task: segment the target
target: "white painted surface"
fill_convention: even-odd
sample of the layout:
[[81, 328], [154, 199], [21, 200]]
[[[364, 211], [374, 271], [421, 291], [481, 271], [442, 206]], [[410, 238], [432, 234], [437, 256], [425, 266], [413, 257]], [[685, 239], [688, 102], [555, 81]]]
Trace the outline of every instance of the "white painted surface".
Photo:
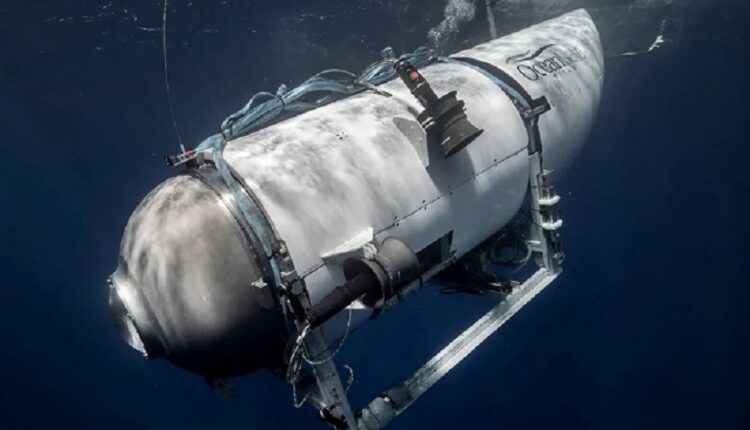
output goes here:
[[[263, 205], [281, 238], [286, 242], [298, 273], [304, 276], [313, 303], [343, 281], [338, 263], [325, 263], [322, 257], [372, 227], [377, 242], [389, 236], [399, 237], [417, 251], [453, 230], [453, 248], [460, 256], [506, 224], [520, 208], [527, 188], [529, 166], [526, 151], [527, 135], [519, 114], [508, 97], [486, 77], [468, 67], [454, 64], [435, 64], [421, 70], [438, 95], [457, 89], [459, 98], [466, 102], [468, 119], [485, 132], [476, 141], [447, 161], [432, 155], [426, 168], [424, 158], [424, 139], [403, 128], [422, 110], [399, 79], [381, 86], [395, 97], [388, 98], [369, 91], [301, 115], [228, 143], [224, 155], [228, 163], [238, 172]], [[583, 145], [597, 111], [603, 78], [602, 50], [598, 34], [589, 14], [580, 10], [457, 54], [488, 62], [510, 74], [534, 97], [546, 96], [554, 108], [539, 120], [546, 165], [558, 171], [568, 167]], [[553, 43], [535, 59], [519, 63], [542, 70], [534, 63], [575, 50], [580, 60], [533, 80], [524, 77], [508, 58], [528, 51], [532, 53]]]

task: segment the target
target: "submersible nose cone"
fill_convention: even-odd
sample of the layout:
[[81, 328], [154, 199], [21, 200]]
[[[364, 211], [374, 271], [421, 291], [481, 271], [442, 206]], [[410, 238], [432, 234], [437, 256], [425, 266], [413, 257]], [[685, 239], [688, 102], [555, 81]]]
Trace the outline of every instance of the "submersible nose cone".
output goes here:
[[116, 327], [128, 344], [150, 358], [162, 357], [189, 371], [210, 377], [236, 376], [280, 364], [286, 336], [282, 317], [276, 306], [271, 285], [258, 281], [264, 277], [263, 254], [248, 238], [231, 206], [232, 196], [204, 178], [195, 175], [185, 174], [167, 180], [146, 196], [133, 213], [126, 227], [121, 244], [119, 265], [112, 277], [109, 304]]

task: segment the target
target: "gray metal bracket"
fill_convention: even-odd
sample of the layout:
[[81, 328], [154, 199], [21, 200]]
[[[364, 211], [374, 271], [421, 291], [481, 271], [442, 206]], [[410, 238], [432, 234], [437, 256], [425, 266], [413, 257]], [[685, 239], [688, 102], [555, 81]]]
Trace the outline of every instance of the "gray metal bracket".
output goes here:
[[564, 258], [560, 231], [563, 222], [557, 205], [560, 199], [550, 182], [549, 172], [542, 169], [541, 157], [540, 153], [530, 154], [530, 209], [533, 222], [530, 231], [530, 236], [526, 243], [537, 257], [538, 264], [553, 273], [560, 270], [560, 266]]
[[307, 355], [312, 358], [311, 370], [316, 381], [315, 391], [312, 397], [319, 411], [326, 410], [333, 416], [347, 423], [347, 429], [354, 429], [355, 417], [348, 401], [347, 395], [329, 348], [321, 330], [318, 328], [311, 331], [304, 341], [304, 347]]

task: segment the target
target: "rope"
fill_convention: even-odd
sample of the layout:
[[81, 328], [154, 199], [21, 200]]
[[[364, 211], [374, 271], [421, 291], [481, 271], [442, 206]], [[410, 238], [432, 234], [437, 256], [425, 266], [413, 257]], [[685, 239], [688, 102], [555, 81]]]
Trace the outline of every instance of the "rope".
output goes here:
[[346, 364], [344, 364], [343, 367], [348, 370], [349, 374], [349, 376], [347, 382], [347, 386], [344, 393], [348, 393], [354, 382], [354, 373], [353, 368]]
[[351, 330], [352, 312], [351, 308], [348, 308], [348, 316], [345, 331], [336, 349], [333, 353], [329, 353], [327, 357], [318, 361], [308, 358], [304, 350], [304, 342], [312, 327], [308, 324], [305, 325], [295, 340], [295, 344], [290, 353], [289, 358], [289, 365], [287, 369], [287, 382], [291, 384], [296, 383], [301, 370], [303, 361], [310, 365], [319, 365], [324, 364], [333, 359], [341, 350], [346, 341]]
[[[358, 75], [342, 69], [328, 69], [314, 75], [295, 88], [289, 90], [282, 84], [275, 93], [265, 92], [256, 93], [241, 109], [230, 115], [222, 122], [220, 133], [204, 140], [195, 150], [200, 152], [223, 147], [226, 142], [246, 135], [268, 124], [285, 112], [305, 112], [366, 90], [373, 90], [377, 86], [397, 76], [393, 66], [396, 58], [387, 58], [373, 63]], [[405, 59], [418, 67], [422, 67], [430, 63], [433, 59], [432, 51], [426, 48], [420, 48], [412, 53], [403, 55], [399, 58]]]
[[176, 118], [171, 92], [171, 89], [169, 81], [168, 62], [167, 51], [167, 20], [168, 0], [164, 0], [163, 4], [162, 39], [162, 43], [163, 65], [165, 89], [166, 93], [173, 127], [181, 152], [185, 153], [185, 148], [183, 144]]
[[310, 360], [303, 351], [302, 358], [303, 356], [304, 361], [310, 365], [319, 365], [324, 364], [331, 360], [339, 353], [346, 341], [351, 328], [352, 312], [351, 308], [348, 308], [348, 316], [346, 328], [338, 346], [334, 352], [329, 354], [328, 357], [319, 361]]
[[309, 325], [305, 325], [295, 340], [295, 344], [291, 351], [289, 358], [289, 363], [287, 368], [286, 379], [288, 383], [294, 386], [298, 381], [302, 366], [303, 361], [300, 352], [305, 339], [311, 327]]
[[[312, 360], [307, 357], [304, 348], [304, 343], [305, 339], [311, 330], [309, 323], [305, 325], [295, 340], [295, 344], [290, 353], [286, 376], [287, 383], [292, 386], [293, 396], [293, 403], [295, 408], [300, 408], [308, 399], [310, 392], [305, 395], [301, 401], [298, 401], [297, 390], [297, 385], [301, 373], [303, 362], [313, 366], [324, 364], [332, 360], [341, 350], [346, 341], [351, 329], [352, 313], [351, 307], [349, 308], [346, 328], [337, 348], [333, 353], [329, 353], [327, 357], [318, 361]], [[350, 366], [344, 365], [348, 370], [350, 374], [346, 391], [347, 393], [354, 380], [353, 370]]]
[[293, 399], [293, 406], [297, 409], [301, 408], [306, 402], [310, 396], [311, 392], [309, 391], [303, 396], [302, 400], [298, 401], [298, 398], [296, 384], [295, 382], [293, 385], [292, 383]]

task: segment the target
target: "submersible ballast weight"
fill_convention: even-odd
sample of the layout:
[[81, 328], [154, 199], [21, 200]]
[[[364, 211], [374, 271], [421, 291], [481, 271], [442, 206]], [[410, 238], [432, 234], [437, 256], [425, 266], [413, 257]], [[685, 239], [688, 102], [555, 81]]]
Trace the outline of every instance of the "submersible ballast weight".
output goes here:
[[425, 109], [417, 118], [427, 133], [428, 138], [431, 144], [440, 144], [444, 158], [448, 158], [467, 146], [483, 132], [468, 121], [463, 100], [457, 100], [456, 91], [452, 91], [438, 98], [427, 81], [417, 69], [412, 64], [405, 60], [399, 60], [394, 66], [398, 74], [412, 94]]

